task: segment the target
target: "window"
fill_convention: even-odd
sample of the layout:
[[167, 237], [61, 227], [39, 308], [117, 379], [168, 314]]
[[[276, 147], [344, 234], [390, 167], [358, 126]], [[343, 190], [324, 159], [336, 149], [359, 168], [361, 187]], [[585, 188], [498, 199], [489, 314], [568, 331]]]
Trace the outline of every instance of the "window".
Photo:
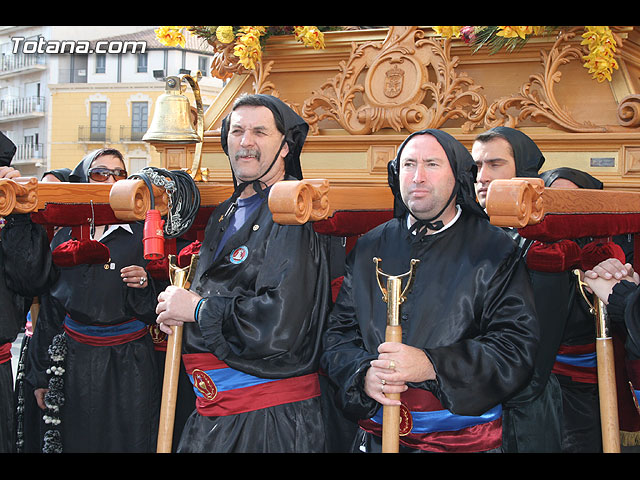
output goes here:
[[143, 73], [147, 72], [148, 66], [148, 60], [147, 53], [140, 53], [138, 54], [137, 55], [137, 72], [139, 73]]
[[91, 102], [91, 107], [90, 140], [99, 140], [106, 141], [106, 114], [107, 106], [106, 102]]
[[209, 57], [203, 56], [199, 56], [198, 59], [198, 68], [200, 72], [201, 72], [203, 76], [208, 76], [209, 71], [209, 67], [210, 61]]
[[131, 135], [131, 140], [141, 140], [148, 127], [148, 102], [132, 102], [132, 112]]
[[96, 62], [95, 73], [105, 73], [106, 71], [106, 54], [97, 54], [96, 57]]

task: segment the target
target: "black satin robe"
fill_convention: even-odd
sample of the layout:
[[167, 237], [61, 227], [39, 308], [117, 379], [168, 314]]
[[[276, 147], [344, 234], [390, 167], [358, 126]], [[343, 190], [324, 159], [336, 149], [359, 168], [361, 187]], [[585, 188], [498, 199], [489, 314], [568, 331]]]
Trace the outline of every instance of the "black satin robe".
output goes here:
[[354, 419], [365, 419], [373, 416], [380, 406], [363, 392], [363, 382], [369, 362], [377, 357], [377, 346], [384, 341], [388, 309], [377, 284], [373, 256], [381, 259], [380, 269], [388, 275], [399, 275], [408, 271], [411, 258], [419, 259], [413, 287], [401, 309], [403, 343], [423, 349], [433, 364], [438, 378], [413, 386], [431, 391], [449, 411], [461, 415], [480, 415], [502, 402], [529, 381], [538, 344], [538, 327], [530, 282], [516, 246], [504, 232], [478, 216], [467, 213], [463, 210], [461, 217], [449, 228], [435, 235], [424, 236], [422, 242], [413, 242], [406, 226], [406, 217], [395, 218], [362, 236], [347, 259], [344, 282], [330, 317], [321, 366], [339, 387], [338, 404]]
[[[65, 403], [62, 409], [60, 427], [64, 452], [152, 452], [156, 451], [158, 420], [161, 390], [152, 340], [148, 334], [123, 344], [108, 346], [93, 346], [78, 342], [67, 336], [66, 370], [64, 375]], [[147, 288], [137, 289], [126, 286], [120, 275], [120, 268], [132, 265], [146, 266], [147, 261], [143, 259], [142, 224], [135, 223], [130, 225], [134, 234], [120, 228], [103, 238], [102, 242], [109, 248], [114, 268], [109, 270], [102, 264], [84, 264], [66, 268], [50, 267], [57, 272], [57, 277], [42, 298], [43, 305], [28, 349], [31, 371], [27, 374], [29, 382], [36, 387], [47, 388], [49, 375], [45, 372], [51, 363], [47, 351], [53, 337], [62, 331], [65, 313], [78, 323], [101, 326], [116, 325], [135, 318], [147, 324], [154, 324], [157, 292], [154, 280], [150, 276]], [[51, 249], [70, 238], [70, 227], [65, 227], [58, 232], [51, 243]]]
[[[36, 249], [48, 249], [48, 240], [44, 229], [38, 226], [34, 227], [28, 220], [28, 215], [12, 215], [7, 220], [6, 226], [0, 232], [0, 345], [12, 343], [26, 323], [26, 317], [33, 298], [39, 294], [44, 284], [40, 280], [46, 277], [41, 270], [41, 263], [28, 253]], [[0, 365], [0, 453], [8, 453], [15, 450], [14, 418], [16, 409], [14, 401], [14, 381], [11, 360]]]
[[[325, 325], [331, 298], [328, 259], [328, 239], [315, 233], [311, 224], [285, 226], [274, 223], [266, 201], [248, 217], [243, 226], [229, 238], [218, 257], [213, 257], [222, 234], [218, 220], [228, 207], [227, 200], [212, 213], [205, 234], [195, 278], [191, 289], [206, 299], [199, 312], [198, 324], [186, 323], [184, 330], [183, 353], [207, 352], [213, 354], [232, 368], [261, 378], [282, 379], [318, 372], [321, 349], [321, 335]], [[319, 397], [235, 415], [212, 417], [194, 412], [185, 425], [179, 448], [181, 452], [320, 452], [324, 450], [324, 436]], [[229, 259], [231, 252], [240, 245], [248, 247], [248, 257], [242, 263], [234, 264]]]

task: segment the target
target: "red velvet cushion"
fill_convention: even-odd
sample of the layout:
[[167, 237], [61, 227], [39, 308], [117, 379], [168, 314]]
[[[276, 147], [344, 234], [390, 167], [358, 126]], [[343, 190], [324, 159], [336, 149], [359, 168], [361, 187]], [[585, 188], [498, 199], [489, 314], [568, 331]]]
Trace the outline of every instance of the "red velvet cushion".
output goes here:
[[54, 263], [59, 266], [64, 267], [69, 267], [81, 264], [105, 264], [109, 262], [110, 258], [110, 252], [107, 246], [95, 240], [83, 239], [80, 240], [72, 239], [61, 244], [54, 249], [52, 253]]
[[527, 265], [531, 270], [545, 272], [559, 272], [566, 271], [580, 265], [581, 253], [580, 248], [574, 241], [568, 240], [560, 240], [562, 241], [551, 243], [543, 243], [539, 241], [534, 241], [527, 253], [526, 259]]
[[593, 241], [582, 248], [581, 263], [581, 269], [586, 271], [591, 269], [601, 262], [610, 258], [616, 258], [624, 264], [626, 262], [625, 258], [625, 254], [622, 248], [617, 244], [610, 241], [606, 242], [598, 241]]

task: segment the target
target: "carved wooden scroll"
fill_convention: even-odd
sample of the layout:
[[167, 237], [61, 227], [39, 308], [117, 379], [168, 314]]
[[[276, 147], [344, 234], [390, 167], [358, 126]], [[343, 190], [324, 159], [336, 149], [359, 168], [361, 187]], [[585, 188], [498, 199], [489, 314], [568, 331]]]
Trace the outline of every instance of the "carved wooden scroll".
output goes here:
[[303, 224], [309, 221], [317, 221], [326, 218], [329, 213], [329, 202], [328, 197], [329, 181], [321, 179], [316, 180], [282, 181], [275, 184], [271, 189], [269, 197], [269, 207], [276, 223], [288, 225], [296, 225]]
[[0, 179], [0, 216], [4, 216], [13, 212], [18, 213], [27, 213], [33, 211], [36, 207], [38, 199], [37, 190], [38, 181], [34, 178], [19, 178], [14, 180], [10, 179]]
[[[151, 208], [151, 196], [148, 187], [144, 181], [132, 179], [125, 179], [114, 183], [110, 189], [109, 202], [117, 218], [129, 222], [144, 219], [147, 211]], [[154, 205], [155, 209], [159, 210], [161, 215], [166, 215], [168, 211], [168, 197], [166, 192], [153, 185], [154, 199]]]
[[542, 221], [544, 216], [551, 213], [580, 214], [609, 214], [640, 213], [640, 193], [636, 192], [577, 189], [544, 188], [542, 179], [532, 178], [515, 178], [510, 180], [494, 180], [489, 187], [487, 197], [487, 212], [493, 225], [505, 227], [515, 227], [519, 228], [536, 224]]
[[317, 133], [320, 121], [328, 117], [336, 121], [352, 135], [371, 134], [385, 128], [391, 128], [397, 131], [407, 130], [411, 132], [427, 128], [438, 128], [449, 119], [460, 118], [465, 120], [461, 127], [466, 133], [481, 124], [487, 108], [485, 98], [478, 93], [479, 88], [466, 74], [456, 72], [458, 58], [450, 56], [450, 41], [443, 43], [425, 36], [425, 32], [414, 26], [391, 26], [386, 39], [382, 43], [368, 42], [361, 45], [353, 45], [349, 61], [340, 63], [340, 74], [325, 83], [305, 101], [301, 114], [309, 124], [312, 133]]

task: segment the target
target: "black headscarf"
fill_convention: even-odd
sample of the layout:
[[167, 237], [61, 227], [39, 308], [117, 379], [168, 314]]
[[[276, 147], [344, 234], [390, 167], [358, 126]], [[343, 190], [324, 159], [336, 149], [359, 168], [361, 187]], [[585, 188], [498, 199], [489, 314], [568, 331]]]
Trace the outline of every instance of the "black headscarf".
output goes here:
[[99, 149], [91, 152], [84, 157], [81, 161], [73, 170], [69, 176], [69, 182], [82, 183], [88, 183], [89, 181], [88, 172], [94, 160], [106, 152], [115, 152], [115, 149]]
[[587, 173], [583, 171], [568, 167], [561, 167], [543, 172], [540, 176], [543, 180], [546, 187], [550, 187], [557, 178], [562, 178], [570, 181], [577, 185], [579, 188], [590, 189], [596, 189], [600, 190], [603, 189], [603, 183], [599, 180]]
[[[273, 96], [261, 94], [251, 95], [259, 100], [262, 106], [269, 108], [272, 112], [276, 120], [276, 125], [280, 125], [283, 129], [284, 139], [288, 144], [289, 152], [284, 159], [285, 167], [285, 174], [289, 175], [299, 180], [303, 179], [300, 160], [300, 156], [309, 128], [307, 122], [303, 119], [281, 100]], [[229, 156], [228, 147], [228, 139], [229, 125], [231, 113], [223, 119], [221, 127], [221, 142], [224, 152]], [[232, 170], [234, 183], [237, 187], [237, 180]], [[267, 173], [271, 167], [263, 173], [263, 175]]]
[[17, 149], [16, 145], [7, 137], [0, 131], [0, 166], [9, 166], [14, 156]]
[[[410, 134], [399, 147], [396, 157], [388, 163], [388, 182], [394, 197], [394, 216], [399, 217], [411, 212], [402, 199], [400, 190], [399, 173], [400, 157], [405, 146], [409, 140], [418, 135], [429, 134], [435, 137], [439, 144], [443, 147], [448, 159], [455, 178], [455, 185], [452, 193], [452, 197], [447, 204], [447, 207], [455, 195], [457, 204], [466, 210], [483, 218], [488, 218], [485, 212], [476, 200], [474, 186], [477, 168], [470, 153], [461, 143], [448, 133], [435, 129], [427, 129]], [[418, 220], [411, 229], [419, 231], [421, 226], [427, 226], [434, 231], [443, 227], [442, 222], [433, 221], [442, 214], [442, 211], [430, 219]]]
[[533, 140], [521, 131], [508, 127], [499, 126], [491, 129], [486, 133], [494, 132], [497, 133], [506, 139], [512, 147], [515, 161], [516, 171], [516, 177], [538, 177], [539, 171], [545, 161], [545, 158], [540, 150]]
[[48, 171], [43, 174], [41, 178], [43, 178], [47, 175], [50, 174], [56, 177], [59, 181], [64, 182], [70, 182], [70, 179], [71, 169], [67, 168], [59, 168], [61, 169], [56, 169]]

